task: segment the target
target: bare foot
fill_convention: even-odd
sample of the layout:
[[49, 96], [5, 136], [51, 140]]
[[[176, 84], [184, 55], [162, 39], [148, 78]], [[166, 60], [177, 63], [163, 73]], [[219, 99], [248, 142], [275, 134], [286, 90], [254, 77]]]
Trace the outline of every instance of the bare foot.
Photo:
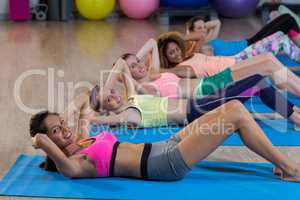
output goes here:
[[294, 126], [295, 131], [300, 131], [300, 126], [296, 124]]
[[274, 174], [281, 177], [283, 173], [283, 172], [280, 168], [276, 167], [274, 167], [273, 170], [273, 174]]
[[296, 106], [294, 106], [293, 109], [295, 112], [299, 112], [300, 114], [300, 108]]
[[290, 182], [300, 182], [300, 169], [299, 167], [296, 169], [291, 170], [291, 172], [289, 174], [285, 172], [282, 173], [281, 178], [282, 180]]
[[282, 176], [281, 179], [285, 181], [292, 182], [300, 182], [300, 177], [294, 177], [290, 176], [286, 177]]

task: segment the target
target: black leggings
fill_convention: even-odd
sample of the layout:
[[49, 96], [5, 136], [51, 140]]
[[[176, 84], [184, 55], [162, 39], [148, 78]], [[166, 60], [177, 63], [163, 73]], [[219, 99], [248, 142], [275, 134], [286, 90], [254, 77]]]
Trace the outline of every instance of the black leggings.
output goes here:
[[291, 30], [293, 30], [297, 32], [299, 32], [299, 27], [297, 23], [293, 17], [288, 14], [285, 14], [278, 17], [266, 25], [257, 33], [252, 37], [247, 40], [249, 46], [250, 45], [262, 39], [279, 31], [280, 31], [286, 34]]
[[294, 104], [290, 102], [275, 88], [270, 84], [270, 82], [260, 75], [254, 75], [247, 78], [237, 82], [213, 94], [200, 99], [192, 99], [188, 101], [187, 108], [187, 119], [189, 123], [206, 113], [214, 109], [231, 100], [238, 100], [243, 103], [252, 97], [252, 95], [240, 95], [244, 92], [255, 87], [257, 89], [255, 95], [261, 99], [263, 103], [273, 110], [277, 112], [285, 118], [289, 118], [293, 114], [294, 110], [293, 111]]

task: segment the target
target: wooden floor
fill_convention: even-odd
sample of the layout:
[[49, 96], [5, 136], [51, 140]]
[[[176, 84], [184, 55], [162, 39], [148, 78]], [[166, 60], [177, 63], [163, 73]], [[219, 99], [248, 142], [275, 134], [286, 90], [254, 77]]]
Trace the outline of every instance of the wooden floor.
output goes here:
[[[148, 38], [155, 37], [167, 30], [176, 30], [183, 31], [183, 25], [179, 24], [168, 27], [161, 26], [154, 22], [140, 21], [132, 21], [123, 19], [112, 23], [80, 21], [65, 23], [52, 22], [42, 23], [29, 22], [23, 23], [0, 22], [0, 106], [0, 119], [1, 123], [0, 140], [0, 179], [4, 176], [20, 153], [37, 153], [31, 146], [28, 130], [28, 122], [31, 115], [24, 110], [24, 106], [20, 106], [21, 102], [30, 109], [46, 108], [54, 100], [54, 109], [59, 112], [62, 108], [61, 102], [67, 103], [68, 99], [69, 87], [76, 84], [87, 85], [100, 81], [100, 71], [109, 70], [117, 57], [126, 52], [136, 52]], [[250, 36], [261, 27], [259, 18], [252, 17], [247, 19], [235, 20], [222, 20], [223, 23], [221, 37], [225, 39], [238, 39]], [[243, 147], [222, 147], [208, 158], [214, 160], [239, 161], [264, 161]], [[33, 72], [31, 70], [38, 70], [46, 75], [32, 75], [25, 79], [20, 86], [19, 101], [15, 98], [14, 91], [15, 86], [25, 73]], [[279, 148], [293, 159], [300, 161], [300, 148]], [[54, 87], [55, 97], [60, 96], [60, 98], [48, 99], [48, 82]], [[59, 92], [64, 85], [64, 95]], [[1, 197], [5, 199], [20, 199], [18, 198], [11, 198]], [[51, 84], [51, 73], [54, 78]]]

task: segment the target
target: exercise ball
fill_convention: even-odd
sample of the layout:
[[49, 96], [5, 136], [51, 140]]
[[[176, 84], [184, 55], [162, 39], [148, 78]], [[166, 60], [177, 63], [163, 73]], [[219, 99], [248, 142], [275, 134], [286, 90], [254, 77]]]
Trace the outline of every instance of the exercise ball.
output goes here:
[[160, 2], [162, 7], [166, 7], [183, 8], [191, 8], [208, 6], [208, 4], [209, 0], [161, 0]]
[[244, 17], [250, 14], [255, 11], [259, 2], [259, 0], [213, 0], [212, 2], [214, 7], [220, 15], [225, 16], [223, 17], [237, 18]]
[[125, 15], [131, 18], [136, 19], [144, 19], [150, 16], [153, 12], [157, 10], [159, 6], [159, 0], [120, 0], [120, 5], [121, 9]]
[[116, 0], [76, 0], [76, 3], [79, 13], [84, 17], [91, 20], [97, 20], [102, 19], [109, 15], [112, 11], [114, 8], [116, 2], [114, 1]]

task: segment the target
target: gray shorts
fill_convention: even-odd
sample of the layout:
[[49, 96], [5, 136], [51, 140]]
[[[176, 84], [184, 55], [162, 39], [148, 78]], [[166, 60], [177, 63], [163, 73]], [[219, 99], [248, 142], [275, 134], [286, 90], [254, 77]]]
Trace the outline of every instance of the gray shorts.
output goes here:
[[166, 141], [156, 142], [157, 143], [152, 143], [152, 147], [148, 158], [147, 165], [147, 172], [149, 180], [172, 181], [179, 180], [185, 177], [187, 173], [191, 172], [191, 169], [185, 162], [182, 157], [177, 145], [179, 141], [175, 138], [174, 140], [173, 138]]

